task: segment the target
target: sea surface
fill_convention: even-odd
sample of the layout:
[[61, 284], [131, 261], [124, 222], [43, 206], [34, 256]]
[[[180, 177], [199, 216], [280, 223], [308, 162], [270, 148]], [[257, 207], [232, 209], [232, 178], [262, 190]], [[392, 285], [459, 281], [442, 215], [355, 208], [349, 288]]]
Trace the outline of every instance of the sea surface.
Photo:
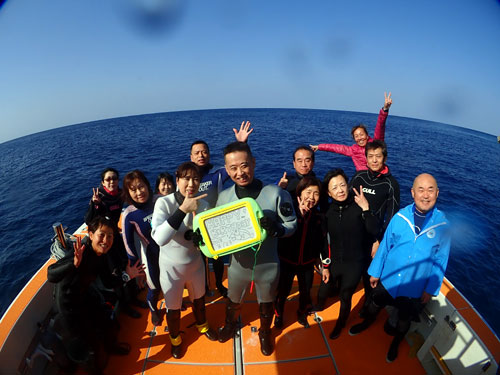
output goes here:
[[[256, 176], [266, 183], [274, 183], [286, 171], [292, 171], [292, 154], [296, 146], [303, 144], [331, 143], [352, 144], [350, 129], [354, 124], [365, 123], [372, 135], [378, 114], [323, 110], [287, 109], [229, 109], [160, 113], [103, 120], [63, 127], [30, 135], [0, 144], [0, 291], [0, 316], [4, 313], [19, 291], [49, 256], [54, 222], [62, 222], [72, 233], [81, 224], [94, 188], [100, 184], [100, 173], [107, 165], [116, 168], [121, 176], [133, 169], [142, 169], [153, 185], [158, 173], [165, 171], [173, 173], [179, 164], [189, 159], [190, 144], [197, 139], [206, 140], [210, 146], [212, 162], [216, 166], [223, 166], [222, 148], [234, 139], [232, 128], [240, 125], [243, 120], [250, 120], [254, 129], [249, 141], [257, 163]], [[463, 128], [439, 123], [388, 115], [386, 137], [389, 155], [388, 165], [400, 184], [402, 206], [411, 203], [410, 187], [415, 176], [425, 171], [436, 176], [440, 189], [438, 205], [447, 215], [453, 225], [454, 238], [446, 275], [483, 316], [498, 335], [500, 331], [500, 300], [497, 293], [500, 288], [500, 202], [497, 183], [500, 179], [500, 147], [495, 136]], [[329, 169], [342, 167], [350, 177], [356, 172], [349, 157], [317, 151], [315, 171], [321, 179]]]

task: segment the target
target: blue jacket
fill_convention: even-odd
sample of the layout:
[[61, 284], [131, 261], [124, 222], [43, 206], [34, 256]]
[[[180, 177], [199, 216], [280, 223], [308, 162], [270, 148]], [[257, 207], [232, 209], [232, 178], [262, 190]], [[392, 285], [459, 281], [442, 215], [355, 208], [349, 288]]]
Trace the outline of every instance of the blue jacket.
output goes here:
[[367, 272], [373, 277], [380, 278], [380, 281], [393, 298], [400, 296], [416, 298], [421, 297], [424, 291], [432, 295], [438, 295], [447, 265], [451, 241], [449, 223], [444, 214], [435, 207], [427, 216], [421, 231], [417, 236], [414, 227], [414, 203], [400, 210], [391, 220], [376, 254]]
[[204, 200], [209, 204], [209, 208], [215, 207], [217, 201], [218, 195], [223, 189], [223, 185], [229, 178], [226, 170], [224, 167], [216, 169], [211, 169], [213, 165], [209, 164], [205, 168], [201, 168], [202, 178], [200, 183], [199, 192], [201, 194], [207, 193], [208, 195]]

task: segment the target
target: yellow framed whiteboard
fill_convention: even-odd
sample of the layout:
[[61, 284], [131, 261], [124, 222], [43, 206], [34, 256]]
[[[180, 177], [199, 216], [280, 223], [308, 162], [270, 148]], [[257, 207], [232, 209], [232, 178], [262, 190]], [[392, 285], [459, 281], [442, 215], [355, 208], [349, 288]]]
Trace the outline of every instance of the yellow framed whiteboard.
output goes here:
[[206, 256], [216, 259], [221, 256], [233, 253], [259, 244], [265, 240], [267, 232], [260, 227], [260, 218], [264, 216], [260, 207], [254, 199], [250, 198], [244, 198], [206, 211], [196, 215], [193, 224], [193, 231], [200, 233], [203, 239], [200, 249]]

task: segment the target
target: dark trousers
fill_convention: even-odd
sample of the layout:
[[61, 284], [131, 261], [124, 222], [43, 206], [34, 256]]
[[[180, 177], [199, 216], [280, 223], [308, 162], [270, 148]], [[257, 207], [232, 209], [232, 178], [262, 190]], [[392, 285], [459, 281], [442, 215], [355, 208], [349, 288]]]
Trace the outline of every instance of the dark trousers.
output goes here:
[[276, 311], [278, 315], [282, 315], [284, 309], [284, 305], [293, 285], [294, 276], [297, 276], [299, 289], [299, 312], [302, 313], [306, 312], [308, 308], [312, 306], [312, 302], [310, 294], [310, 291], [312, 287], [314, 274], [314, 264], [312, 263], [305, 265], [294, 265], [281, 260], [280, 265], [280, 275], [277, 292], [276, 305]]
[[330, 278], [328, 283], [321, 282], [318, 293], [318, 305], [322, 307], [329, 296], [331, 290], [338, 282], [339, 290], [339, 298], [341, 303], [338, 324], [344, 327], [350, 313], [353, 295], [364, 271], [364, 263], [358, 262], [352, 262], [350, 263], [332, 263], [330, 267]]
[[412, 319], [418, 318], [418, 315], [422, 310], [424, 306], [421, 302], [420, 298], [413, 298], [401, 296], [393, 298], [385, 288], [380, 281], [374, 289], [373, 289], [369, 299], [367, 319], [374, 320], [382, 308], [388, 305], [393, 306], [397, 308], [397, 326], [396, 324], [397, 335], [404, 336], [409, 330]]

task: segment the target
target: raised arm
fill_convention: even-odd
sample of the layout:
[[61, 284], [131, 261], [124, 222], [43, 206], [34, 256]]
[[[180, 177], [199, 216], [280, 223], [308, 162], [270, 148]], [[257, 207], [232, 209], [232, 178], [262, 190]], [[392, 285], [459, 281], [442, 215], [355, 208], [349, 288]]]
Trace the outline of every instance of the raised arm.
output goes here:
[[385, 137], [385, 129], [389, 108], [391, 107], [392, 103], [391, 93], [390, 91], [388, 95], [386, 94], [388, 93], [384, 92], [384, 98], [385, 96], [384, 104], [383, 108], [379, 111], [379, 114], [374, 134], [374, 139], [376, 139], [384, 141]]
[[252, 133], [254, 129], [250, 128], [251, 124], [250, 121], [243, 121], [241, 124], [239, 131], [235, 128], [233, 128], [233, 132], [234, 132], [236, 140], [240, 142], [247, 142], [249, 135]]

